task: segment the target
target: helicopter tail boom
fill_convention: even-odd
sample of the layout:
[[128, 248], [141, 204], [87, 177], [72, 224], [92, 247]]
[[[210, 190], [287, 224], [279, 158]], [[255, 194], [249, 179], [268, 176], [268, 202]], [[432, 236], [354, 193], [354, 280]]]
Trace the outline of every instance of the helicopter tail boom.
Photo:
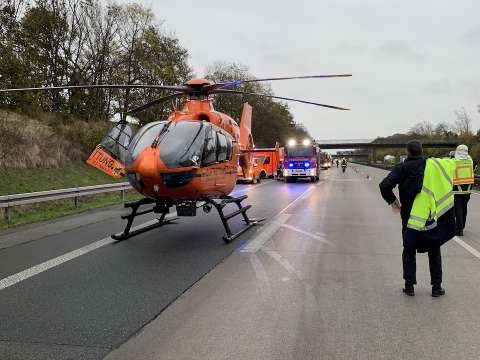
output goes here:
[[245, 101], [243, 108], [240, 121], [240, 144], [243, 149], [248, 149], [253, 148], [253, 140], [251, 132], [252, 116], [252, 107]]

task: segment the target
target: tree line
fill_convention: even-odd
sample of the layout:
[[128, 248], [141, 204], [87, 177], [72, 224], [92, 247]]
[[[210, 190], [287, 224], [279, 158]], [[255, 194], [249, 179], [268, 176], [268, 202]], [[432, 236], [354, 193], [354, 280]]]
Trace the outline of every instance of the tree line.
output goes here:
[[[126, 84], [145, 83], [149, 84], [182, 83], [191, 76], [192, 71], [188, 63], [188, 51], [179, 44], [179, 40], [163, 31], [150, 10], [138, 4], [119, 5], [114, 3], [103, 6], [99, 0], [2, 0], [0, 11], [0, 84], [1, 88], [121, 83]], [[130, 107], [158, 96], [151, 89], [133, 90], [114, 90], [95, 89], [87, 91], [81, 90], [59, 91], [44, 93], [34, 92], [9, 94], [0, 98], [0, 103], [4, 108], [22, 109], [32, 113], [39, 110], [74, 114], [84, 119], [104, 119], [116, 112], [123, 112]]]
[[[480, 162], [480, 129], [475, 131], [471, 115], [467, 112], [465, 108], [461, 107], [453, 112], [452, 122], [440, 122], [436, 124], [429, 121], [425, 121], [419, 122], [411, 127], [407, 133], [403, 133], [395, 134], [391, 136], [383, 138], [377, 138], [376, 141], [381, 141], [387, 139], [393, 141], [398, 140], [404, 142], [412, 139], [444, 141], [451, 141], [468, 145], [471, 157]], [[391, 150], [381, 150], [377, 151], [377, 156], [382, 157], [387, 154], [396, 155], [396, 156], [403, 155], [403, 150]], [[439, 149], [429, 149], [428, 153], [435, 156], [444, 156], [445, 150]]]
[[[188, 50], [181, 45], [179, 39], [166, 31], [150, 9], [137, 3], [124, 4], [110, 3], [106, 5], [98, 0], [0, 0], [0, 88], [60, 86], [64, 85], [135, 84], [169, 85], [182, 84], [195, 75], [188, 61]], [[0, 95], [0, 107], [33, 116], [39, 112], [56, 113], [69, 120], [73, 117], [79, 120], [104, 122], [117, 113], [123, 114], [127, 110], [167, 94], [155, 89], [129, 89], [121, 90], [91, 89], [42, 92], [28, 92], [4, 94]], [[276, 140], [283, 142], [288, 136], [308, 136], [305, 130], [295, 124], [287, 105], [267, 98], [217, 96], [214, 100], [217, 109], [231, 115], [238, 121], [242, 100], [248, 100], [254, 107], [253, 133], [258, 146], [273, 146]], [[219, 81], [253, 78], [244, 65], [218, 63], [212, 65], [205, 76], [210, 80]], [[166, 103], [148, 109], [139, 115], [140, 123], [163, 119], [172, 111], [172, 104]], [[272, 95], [272, 90], [266, 85], [247, 85], [248, 90]]]

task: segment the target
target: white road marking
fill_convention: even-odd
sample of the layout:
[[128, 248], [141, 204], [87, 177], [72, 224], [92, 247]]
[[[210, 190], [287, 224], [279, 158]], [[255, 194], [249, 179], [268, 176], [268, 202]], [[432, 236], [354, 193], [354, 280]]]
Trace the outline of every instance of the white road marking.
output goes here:
[[[81, 256], [100, 248], [118, 241], [107, 236], [106, 238], [102, 239], [80, 248], [57, 257], [34, 266], [12, 275], [0, 280], [0, 291], [48, 270]], [[131, 228], [132, 231], [157, 222], [156, 220], [152, 220]], [[176, 213], [167, 214], [167, 219], [176, 216]]]
[[275, 233], [280, 227], [284, 223], [293, 215], [289, 214], [280, 214], [275, 217], [276, 221], [270, 221], [267, 225], [263, 226], [259, 234], [251, 241], [244, 246], [239, 252], [252, 253], [256, 253]]
[[253, 253], [257, 252], [275, 233], [281, 226], [283, 224], [285, 224], [292, 215], [290, 214], [284, 214], [287, 210], [303, 198], [315, 188], [310, 187], [295, 199], [277, 214], [267, 225], [263, 226], [260, 232], [254, 239], [247, 243], [244, 247], [240, 249], [240, 252]]
[[108, 237], [78, 249], [62, 255], [37, 265], [15, 274], [1, 280], [0, 281], [0, 291], [25, 280], [71, 260], [88, 253], [99, 248], [110, 244], [116, 241], [111, 238], [112, 237]]
[[303, 230], [291, 225], [283, 223], [284, 224], [280, 224], [280, 226], [291, 230], [302, 234], [312, 238], [320, 241], [327, 244], [331, 244], [327, 239], [326, 241], [325, 235], [317, 235]]
[[305, 191], [298, 197], [283, 209], [276, 215], [278, 215], [282, 214], [285, 212], [291, 207], [299, 201], [303, 199], [309, 193], [315, 188], [313, 187], [311, 187]]
[[465, 249], [473, 255], [479, 259], [480, 259], [480, 252], [474, 248], [469, 245], [465, 242], [456, 236], [452, 239]]

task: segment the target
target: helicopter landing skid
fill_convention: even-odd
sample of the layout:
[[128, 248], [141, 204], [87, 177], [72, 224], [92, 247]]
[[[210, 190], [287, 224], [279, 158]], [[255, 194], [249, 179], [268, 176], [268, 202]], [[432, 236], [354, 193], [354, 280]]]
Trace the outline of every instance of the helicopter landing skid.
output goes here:
[[[169, 209], [168, 205], [161, 203], [159, 203], [152, 199], [146, 198], [134, 202], [126, 203], [124, 208], [132, 208], [131, 214], [120, 217], [127, 220], [126, 226], [123, 232], [119, 234], [114, 234], [110, 236], [115, 240], [121, 241], [142, 233], [146, 232], [155, 228], [160, 227], [167, 224], [172, 224], [178, 218], [172, 218], [166, 219]], [[131, 227], [133, 223], [135, 217], [141, 215], [146, 214], [151, 212], [160, 213], [160, 217], [156, 219], [154, 223], [131, 231]], [[143, 205], [151, 204], [156, 203], [152, 208], [138, 212], [139, 207]]]
[[[248, 197], [247, 194], [239, 197], [234, 197], [228, 196], [221, 198], [219, 202], [215, 201], [214, 199], [208, 198], [202, 200], [210, 204], [215, 207], [218, 212], [227, 234], [223, 239], [226, 243], [230, 243], [249, 229], [260, 222], [265, 220], [264, 218], [260, 219], [252, 219], [247, 216], [246, 211], [251, 208], [251, 205], [244, 206], [240, 203]], [[242, 215], [246, 226], [242, 229], [236, 233], [232, 233], [231, 229], [227, 221], [239, 215]], [[223, 210], [226, 205], [231, 203], [235, 203], [239, 209], [229, 214], [224, 214]]]

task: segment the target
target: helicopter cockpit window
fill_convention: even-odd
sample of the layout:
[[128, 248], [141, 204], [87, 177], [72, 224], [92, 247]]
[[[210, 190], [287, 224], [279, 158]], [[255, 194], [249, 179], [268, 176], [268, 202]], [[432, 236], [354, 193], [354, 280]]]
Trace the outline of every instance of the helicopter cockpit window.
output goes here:
[[129, 124], [118, 124], [114, 126], [102, 140], [100, 144], [108, 153], [118, 159], [122, 162], [125, 162], [128, 152], [128, 148], [134, 133], [135, 129]]
[[203, 165], [209, 165], [214, 163], [217, 162], [216, 141], [217, 137], [216, 136], [216, 132], [212, 129], [210, 128], [205, 139], [205, 146], [203, 156]]
[[160, 157], [167, 167], [171, 168], [178, 167], [199, 166], [201, 162], [205, 136], [205, 126], [203, 122], [197, 121], [182, 121], [180, 122], [171, 122], [161, 136], [159, 144], [160, 150]]
[[155, 139], [159, 134], [164, 127], [167, 122], [165, 121], [156, 121], [158, 122], [153, 122], [146, 125], [140, 129], [131, 142], [128, 148], [129, 152], [127, 159], [126, 165], [130, 166], [133, 161], [135, 161], [138, 156], [144, 149], [152, 144]]
[[222, 162], [226, 160], [227, 158], [227, 140], [225, 135], [219, 132], [217, 134], [217, 161]]

